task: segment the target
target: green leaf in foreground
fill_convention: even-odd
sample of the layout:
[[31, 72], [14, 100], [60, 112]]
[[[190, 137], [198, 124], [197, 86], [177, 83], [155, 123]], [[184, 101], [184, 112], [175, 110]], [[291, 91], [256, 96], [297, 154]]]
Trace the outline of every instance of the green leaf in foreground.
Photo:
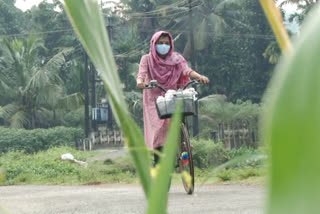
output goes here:
[[149, 170], [150, 165], [149, 153], [144, 142], [141, 131], [129, 116], [123, 94], [119, 77], [117, 72], [115, 63], [106, 31], [103, 18], [97, 1], [89, 0], [65, 0], [65, 6], [67, 14], [85, 49], [104, 82], [106, 90], [111, 101], [112, 108], [118, 123], [124, 132], [131, 154], [132, 155], [146, 195], [148, 196], [150, 190], [151, 178]]
[[148, 214], [166, 214], [166, 207], [168, 196], [168, 190], [171, 177], [171, 173], [173, 172], [174, 166], [178, 145], [179, 139], [180, 139], [179, 132], [181, 125], [181, 113], [182, 107], [182, 103], [180, 102], [177, 108], [172, 120], [169, 128], [169, 132], [167, 138], [164, 148], [164, 153], [159, 164], [160, 166], [156, 177], [152, 185], [149, 201], [148, 208]]
[[320, 5], [318, 5], [305, 24], [304, 29], [299, 37], [297, 42], [294, 46], [294, 51], [287, 56], [283, 58], [277, 69], [265, 98], [267, 112], [265, 112], [263, 120], [263, 135], [265, 142], [271, 146], [271, 172], [267, 213], [274, 214], [303, 214], [301, 213], [314, 214], [319, 213], [320, 207], [319, 199], [320, 195], [320, 103], [320, 62], [319, 58], [320, 54], [320, 41], [319, 37], [320, 33]]
[[0, 185], [4, 182], [5, 178], [5, 173], [4, 169], [0, 168]]

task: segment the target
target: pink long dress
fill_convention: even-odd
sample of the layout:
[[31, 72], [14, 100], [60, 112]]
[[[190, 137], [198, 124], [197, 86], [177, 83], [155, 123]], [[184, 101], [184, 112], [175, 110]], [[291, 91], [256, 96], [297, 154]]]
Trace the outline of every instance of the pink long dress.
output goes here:
[[[155, 104], [155, 99], [159, 96], [165, 94], [158, 88], [152, 88], [154, 89], [143, 90], [143, 109], [144, 131], [144, 135], [146, 144], [149, 149], [153, 149], [164, 145], [168, 129], [170, 123], [170, 119], [164, 119], [160, 120], [158, 116], [157, 110]], [[152, 79], [149, 70], [150, 66], [148, 64], [148, 59], [149, 55], [144, 55], [141, 59], [139, 67], [139, 71], [137, 75], [137, 79], [142, 79], [145, 84], [149, 84]], [[177, 79], [175, 83], [172, 84], [168, 87], [164, 87], [167, 89], [176, 89], [182, 85], [184, 85], [189, 78], [189, 76], [192, 70], [188, 67], [187, 63], [183, 63], [181, 68], [182, 68], [181, 76]], [[170, 67], [169, 65], [166, 72], [174, 72], [174, 70], [170, 71]], [[162, 70], [166, 68], [161, 67]]]

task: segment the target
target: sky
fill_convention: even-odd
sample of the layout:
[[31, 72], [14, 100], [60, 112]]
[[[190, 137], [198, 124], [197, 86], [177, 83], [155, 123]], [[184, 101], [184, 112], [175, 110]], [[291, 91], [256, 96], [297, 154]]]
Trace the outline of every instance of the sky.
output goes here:
[[[23, 11], [25, 11], [31, 8], [32, 6], [37, 5], [44, 0], [17, 0], [15, 6], [19, 8]], [[297, 32], [298, 30], [298, 24], [296, 23], [289, 23], [285, 22], [285, 23], [289, 29], [290, 29], [294, 32]], [[289, 14], [293, 13], [296, 9], [296, 7], [292, 5], [286, 5], [284, 9], [285, 9], [288, 14]], [[102, 2], [106, 2], [109, 0], [102, 0]], [[278, 3], [281, 3], [283, 1], [278, 1]], [[119, 1], [117, 0], [112, 0], [115, 1]], [[48, 0], [49, 2], [52, 0]]]
[[[42, 1], [44, 0], [17, 0], [15, 6], [19, 8], [24, 11], [25, 11], [31, 8], [32, 6], [37, 5]], [[290, 13], [294, 11], [295, 10], [295, 6], [289, 5], [288, 5], [284, 8], [286, 8], [286, 11]], [[106, 0], [102, 0], [104, 1]]]
[[33, 6], [36, 5], [37, 5], [43, 0], [17, 0], [15, 6], [23, 11], [25, 11], [29, 9]]
[[[15, 6], [23, 11], [27, 11], [25, 10], [31, 9], [32, 6], [37, 5], [44, 0], [16, 0], [16, 2]], [[102, 0], [102, 2], [106, 2], [109, 0]], [[118, 0], [112, 0], [115, 2], [120, 1]], [[51, 0], [47, 0], [48, 2], [52, 2]], [[100, 3], [101, 0], [99, 0]]]

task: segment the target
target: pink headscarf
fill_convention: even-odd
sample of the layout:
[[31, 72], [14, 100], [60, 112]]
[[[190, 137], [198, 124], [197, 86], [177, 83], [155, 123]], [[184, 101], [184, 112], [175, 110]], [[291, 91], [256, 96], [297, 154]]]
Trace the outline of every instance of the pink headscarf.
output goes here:
[[[174, 44], [172, 36], [169, 32], [163, 31], [157, 31], [152, 37], [150, 44], [150, 50], [148, 58], [149, 69], [151, 78], [157, 80], [159, 84], [167, 89], [173, 89], [177, 85], [183, 85], [191, 80], [190, 78], [182, 75], [183, 70], [186, 66], [187, 62], [182, 55], [174, 51]], [[165, 59], [159, 57], [156, 51], [156, 43], [163, 33], [169, 35], [171, 43], [171, 48]]]

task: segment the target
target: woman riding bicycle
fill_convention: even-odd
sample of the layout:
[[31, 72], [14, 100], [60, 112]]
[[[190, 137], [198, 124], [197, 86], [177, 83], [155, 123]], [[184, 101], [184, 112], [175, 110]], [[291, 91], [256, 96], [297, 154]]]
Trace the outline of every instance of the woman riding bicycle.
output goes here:
[[[164, 87], [166, 90], [171, 89], [175, 90], [181, 87], [191, 80], [189, 78], [198, 79], [203, 83], [208, 84], [210, 80], [205, 76], [201, 75], [189, 68], [187, 62], [182, 55], [174, 51], [174, 44], [173, 39], [170, 33], [165, 31], [160, 31], [153, 34], [150, 44], [150, 53], [142, 56], [139, 67], [139, 71], [136, 77], [137, 85], [138, 89], [144, 89], [146, 85], [150, 83], [151, 80], [157, 80], [158, 84]], [[162, 151], [170, 121], [170, 119], [166, 119], [162, 120], [158, 118], [157, 110], [155, 104], [155, 98], [164, 94], [159, 88], [154, 88], [151, 90], [143, 90], [143, 109], [144, 131], [145, 142], [146, 142], [148, 148]], [[154, 162], [155, 166], [159, 162], [159, 158], [157, 154], [154, 154]]]

